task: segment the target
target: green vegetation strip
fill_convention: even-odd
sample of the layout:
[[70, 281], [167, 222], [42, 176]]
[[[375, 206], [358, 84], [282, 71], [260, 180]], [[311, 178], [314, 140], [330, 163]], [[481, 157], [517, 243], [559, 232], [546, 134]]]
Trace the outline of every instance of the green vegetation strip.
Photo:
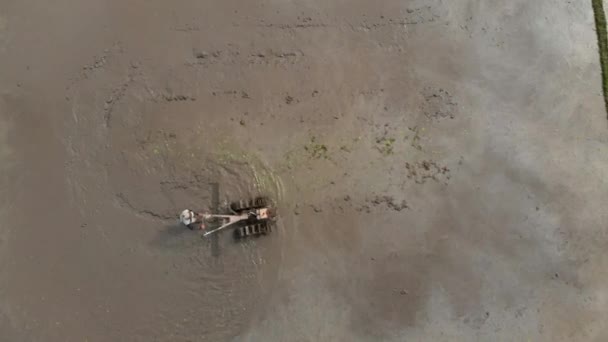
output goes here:
[[603, 4], [603, 0], [592, 0], [593, 9], [595, 18], [596, 30], [598, 38], [598, 45], [600, 58], [600, 62], [602, 74], [602, 83], [605, 106], [608, 114], [608, 35], [606, 25], [606, 18]]

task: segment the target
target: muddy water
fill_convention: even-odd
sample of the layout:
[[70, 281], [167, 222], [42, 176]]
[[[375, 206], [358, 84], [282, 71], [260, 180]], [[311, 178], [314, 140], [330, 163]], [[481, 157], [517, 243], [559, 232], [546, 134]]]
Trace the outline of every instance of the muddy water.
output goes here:
[[[51, 4], [12, 0], [0, 4], [0, 82], [0, 280], [0, 338], [9, 341], [265, 341], [488, 340], [606, 340], [605, 212], [604, 167], [605, 116], [600, 95], [591, 8], [583, 2], [515, 1], [487, 5], [482, 1], [318, 1], [296, 2], [274, 1], [81, 1], [57, 0]], [[184, 208], [207, 210], [213, 206], [211, 183], [219, 184], [219, 202], [266, 193], [276, 201], [280, 217], [278, 230], [268, 237], [235, 243], [228, 231], [207, 240], [177, 224], [177, 213]]]
[[[105, 326], [112, 325], [114, 330], [109, 336], [146, 341], [150, 338], [225, 340], [240, 334], [250, 326], [250, 320], [265, 311], [266, 303], [276, 286], [288, 233], [280, 218], [276, 231], [268, 237], [235, 242], [229, 230], [205, 239], [177, 224], [177, 214], [185, 208], [209, 212], [213, 206], [213, 183], [219, 186], [219, 203], [224, 208], [229, 201], [261, 195], [269, 196], [278, 206], [278, 211], [287, 213], [284, 183], [260, 154], [231, 140], [231, 134], [224, 129], [215, 129], [214, 116], [200, 115], [193, 107], [178, 120], [169, 120], [163, 104], [169, 102], [153, 84], [164, 78], [150, 79], [143, 66], [120, 57], [124, 49], [119, 45], [111, 45], [92, 65], [76, 73], [65, 88], [66, 114], [44, 138], [58, 140], [61, 159], [53, 167], [65, 173], [65, 221], [80, 242], [74, 242], [80, 257], [66, 264], [66, 271], [79, 294], [86, 298], [75, 301], [56, 319], [61, 325], [66, 313], [84, 311], [105, 323], [83, 328], [82, 336], [108, 336]], [[58, 299], [72, 297], [71, 290], [56, 289], [54, 296]], [[100, 89], [99, 84], [110, 84], [109, 89]], [[38, 280], [41, 285], [50, 281], [43, 277]], [[18, 124], [26, 128], [27, 120]], [[59, 330], [56, 337], [66, 336]], [[31, 237], [23, 232], [23, 240]], [[67, 248], [58, 240], [59, 248]]]
[[[111, 125], [104, 127], [97, 142], [94, 129], [104, 123], [75, 120], [70, 131], [79, 133], [70, 137], [71, 153], [70, 160], [71, 184], [74, 195], [74, 203], [81, 203], [88, 198], [104, 197], [112, 200], [114, 206], [130, 215], [149, 221], [150, 231], [133, 233], [133, 238], [145, 240], [150, 233], [154, 235], [150, 243], [145, 245], [139, 252], [153, 259], [166, 258], [163, 263], [170, 259], [168, 284], [176, 291], [165, 298], [158, 298], [158, 305], [162, 310], [151, 317], [151, 321], [170, 321], [177, 317], [186, 316], [175, 323], [179, 329], [165, 327], [168, 331], [144, 330], [136, 332], [142, 336], [170, 333], [172, 337], [204, 336], [208, 340], [226, 339], [247, 328], [252, 312], [264, 306], [265, 298], [272, 293], [283, 253], [284, 230], [279, 222], [276, 233], [266, 238], [234, 241], [230, 229], [204, 239], [199, 234], [190, 232], [176, 224], [176, 216], [184, 207], [207, 212], [213, 209], [213, 184], [219, 185], [219, 206], [224, 209], [230, 201], [262, 195], [268, 196], [276, 203], [283, 203], [283, 185], [279, 178], [258, 158], [226, 143], [215, 144], [212, 149], [207, 146], [208, 139], [194, 139], [184, 143], [171, 128], [160, 130], [142, 129], [141, 120], [135, 120], [136, 125], [114, 118]], [[97, 194], [93, 195], [83, 184], [91, 184], [90, 176], [98, 178]], [[116, 136], [111, 146], [102, 145], [107, 136]], [[87, 146], [100, 146], [91, 151]], [[96, 170], [105, 170], [96, 175]], [[126, 130], [135, 134], [125, 134]]]

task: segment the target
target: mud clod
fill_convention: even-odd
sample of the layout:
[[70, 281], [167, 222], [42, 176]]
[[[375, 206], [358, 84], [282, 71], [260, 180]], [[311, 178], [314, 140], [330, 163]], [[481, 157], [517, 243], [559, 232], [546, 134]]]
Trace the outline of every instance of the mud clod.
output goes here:
[[410, 144], [412, 147], [420, 151], [424, 150], [423, 149], [421, 143], [421, 130], [419, 126], [415, 126], [413, 127], [409, 127], [408, 130], [415, 134], [414, 135]]
[[447, 181], [451, 178], [450, 174], [450, 170], [448, 167], [440, 165], [435, 162], [431, 160], [424, 160], [420, 162], [412, 163], [406, 162], [405, 167], [407, 171], [407, 178], [414, 180], [418, 184], [423, 184], [430, 180], [437, 182]]
[[434, 120], [438, 120], [446, 118], [454, 119], [458, 105], [451, 94], [448, 91], [441, 88], [426, 87], [422, 92], [425, 102], [422, 109], [424, 114], [430, 119]]
[[195, 101], [196, 99], [195, 97], [186, 95], [179, 94], [175, 95], [169, 95], [165, 94], [164, 96], [163, 94], [163, 99], [167, 102], [172, 102], [191, 101]]
[[383, 195], [385, 196], [377, 196], [367, 201], [373, 205], [371, 206], [377, 207], [385, 204], [388, 209], [399, 212], [405, 209], [409, 209], [409, 206], [405, 200], [397, 201], [391, 196]]
[[200, 59], [205, 59], [209, 57], [210, 56], [209, 53], [202, 51], [198, 52], [195, 52], [195, 58]]

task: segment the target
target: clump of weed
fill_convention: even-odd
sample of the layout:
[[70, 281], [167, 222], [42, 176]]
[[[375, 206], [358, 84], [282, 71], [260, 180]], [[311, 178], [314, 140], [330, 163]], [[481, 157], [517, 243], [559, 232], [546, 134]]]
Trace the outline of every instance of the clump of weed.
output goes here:
[[316, 138], [316, 137], [312, 136], [309, 143], [304, 148], [310, 155], [312, 158], [317, 159], [329, 159], [329, 155], [328, 154], [329, 152], [327, 146], [324, 144], [317, 143]]
[[382, 154], [386, 156], [391, 155], [394, 153], [394, 148], [395, 138], [389, 137], [383, 136], [385, 137], [377, 138], [376, 141], [376, 149]]

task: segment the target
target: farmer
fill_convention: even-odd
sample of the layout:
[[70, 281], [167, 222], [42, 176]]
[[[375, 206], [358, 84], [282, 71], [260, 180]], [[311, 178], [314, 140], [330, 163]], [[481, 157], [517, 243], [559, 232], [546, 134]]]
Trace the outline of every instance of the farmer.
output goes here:
[[186, 226], [191, 230], [204, 230], [205, 228], [204, 219], [204, 215], [193, 211], [189, 209], [186, 209], [181, 212], [180, 217], [180, 222]]

